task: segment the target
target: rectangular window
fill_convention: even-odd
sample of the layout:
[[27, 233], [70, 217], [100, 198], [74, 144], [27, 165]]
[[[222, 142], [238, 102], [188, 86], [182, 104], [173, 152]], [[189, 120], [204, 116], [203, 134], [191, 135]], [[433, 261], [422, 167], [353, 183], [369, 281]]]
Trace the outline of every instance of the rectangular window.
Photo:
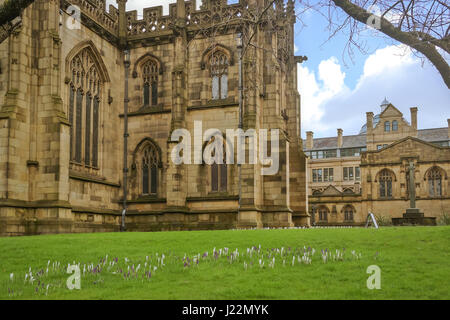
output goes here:
[[349, 148], [341, 149], [341, 156], [344, 157], [353, 157], [360, 156], [362, 151], [366, 151], [366, 148], [364, 147], [362, 148]]
[[332, 182], [333, 180], [333, 168], [324, 168], [323, 171], [323, 181], [326, 182]]
[[317, 153], [317, 157], [318, 159], [322, 159], [323, 157], [323, 151], [318, 151]]
[[324, 151], [324, 158], [335, 158], [337, 155], [337, 150], [328, 150]]
[[[318, 169], [314, 169], [312, 170], [313, 176], [313, 182], [318, 182], [327, 181], [323, 179], [323, 169]], [[324, 169], [324, 170], [328, 170], [326, 169]]]
[[349, 177], [348, 173], [348, 169], [349, 168], [345, 167], [343, 169], [343, 177], [344, 181], [347, 181]]
[[359, 181], [360, 179], [360, 169], [359, 167], [355, 167], [355, 180]]
[[354, 174], [353, 167], [349, 167], [348, 170], [349, 176], [349, 180], [354, 180]]

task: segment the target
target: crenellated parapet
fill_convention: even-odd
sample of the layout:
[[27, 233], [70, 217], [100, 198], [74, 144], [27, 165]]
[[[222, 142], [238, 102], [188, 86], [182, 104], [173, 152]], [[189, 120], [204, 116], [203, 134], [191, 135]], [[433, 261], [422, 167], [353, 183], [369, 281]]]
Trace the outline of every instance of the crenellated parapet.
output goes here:
[[[227, 0], [205, 0], [199, 10], [196, 10], [196, 0], [185, 1], [185, 19], [186, 27], [194, 29], [201, 26], [206, 26], [213, 23], [230, 21], [234, 18], [238, 19], [242, 17], [245, 6], [245, 1], [243, 0], [235, 4], [227, 4]], [[128, 36], [144, 35], [152, 36], [160, 33], [164, 33], [169, 30], [171, 25], [177, 20], [177, 3], [169, 4], [169, 15], [163, 15], [163, 10], [162, 6], [151, 7], [143, 9], [143, 15], [142, 19], [138, 19], [137, 15], [137, 11], [133, 11], [127, 12], [128, 32]]]
[[[204, 0], [198, 10], [195, 0], [185, 1], [184, 10], [184, 19], [177, 14], [177, 3], [169, 4], [169, 13], [164, 15], [162, 6], [143, 8], [143, 16], [139, 18], [136, 10], [124, 12], [125, 21], [121, 30], [120, 23], [120, 9], [110, 4], [108, 13], [106, 9], [106, 0], [61, 0], [61, 8], [69, 14], [69, 9], [71, 5], [79, 7], [81, 12], [81, 22], [95, 32], [112, 43], [123, 46], [124, 42], [157, 39], [170, 38], [180, 27], [185, 28], [187, 32], [193, 34], [198, 30], [218, 26], [225, 30], [231, 31], [233, 26], [238, 28], [243, 23], [256, 20], [258, 16], [263, 10], [271, 20], [269, 24], [278, 31], [286, 29], [283, 22], [295, 23], [295, 17], [293, 1], [276, 0], [274, 4], [269, 0], [241, 0], [233, 4], [228, 4], [226, 0]], [[267, 25], [267, 21], [259, 21], [263, 25]]]

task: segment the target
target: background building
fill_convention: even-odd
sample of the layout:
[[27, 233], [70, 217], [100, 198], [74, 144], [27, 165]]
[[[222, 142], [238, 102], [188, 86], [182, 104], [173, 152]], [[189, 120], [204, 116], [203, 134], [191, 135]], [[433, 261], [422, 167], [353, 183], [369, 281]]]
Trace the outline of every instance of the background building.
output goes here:
[[367, 122], [362, 127], [358, 135], [344, 136], [342, 129], [337, 129], [337, 137], [321, 138], [313, 139], [313, 132], [307, 132], [307, 138], [304, 142], [304, 150], [308, 158], [308, 185], [309, 207], [312, 217], [313, 223], [328, 225], [356, 225], [364, 223], [369, 211], [383, 218], [401, 217], [409, 205], [407, 176], [409, 163], [413, 162], [415, 166], [415, 176], [417, 205], [427, 216], [438, 217], [445, 213], [450, 214], [450, 196], [448, 174], [450, 170], [450, 119], [447, 127], [417, 130], [417, 108], [410, 108], [410, 123], [405, 119], [402, 113], [385, 99], [380, 106], [380, 112], [374, 116], [373, 112], [367, 112]]
[[[187, 128], [193, 136], [193, 121], [202, 121], [204, 130], [214, 127], [222, 131], [239, 128], [239, 59], [236, 37], [248, 28], [240, 17], [264, 7], [262, 0], [254, 0], [228, 5], [226, 0], [205, 0], [198, 11], [194, 1], [171, 3], [168, 17], [163, 15], [161, 6], [144, 9], [144, 19], [138, 19], [136, 11], [125, 12], [126, 0], [118, 0], [118, 9], [112, 6], [106, 11], [105, 0], [36, 0], [22, 13], [22, 23], [0, 46], [0, 188], [0, 235], [36, 234], [54, 232], [82, 232], [118, 230], [122, 211], [124, 158], [123, 149], [125, 80], [129, 87], [128, 146], [126, 153], [128, 176], [127, 230], [166, 230], [308, 225], [306, 189], [306, 162], [300, 136], [300, 97], [297, 91], [297, 64], [302, 58], [294, 56], [293, 26], [295, 22], [293, 1], [279, 2], [267, 11], [275, 18], [270, 22], [277, 28], [269, 29], [265, 24], [258, 27], [243, 58], [243, 129], [280, 129], [280, 170], [276, 176], [261, 176], [261, 165], [242, 165], [241, 176], [235, 164], [213, 165], [175, 165], [169, 157], [176, 142], [168, 141], [174, 129]], [[130, 50], [130, 78], [125, 78], [124, 49]], [[73, 6], [80, 8], [80, 25], [72, 19]]]

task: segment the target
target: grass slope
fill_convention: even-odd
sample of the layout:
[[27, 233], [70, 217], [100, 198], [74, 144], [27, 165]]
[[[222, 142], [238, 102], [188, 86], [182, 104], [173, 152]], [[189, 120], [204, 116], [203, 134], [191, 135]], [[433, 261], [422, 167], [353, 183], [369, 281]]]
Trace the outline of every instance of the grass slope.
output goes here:
[[[332, 229], [221, 231], [87, 234], [71, 234], [8, 238], [0, 238], [0, 299], [450, 299], [450, 275], [450, 227], [413, 227], [370, 229]], [[80, 263], [82, 270], [84, 264], [97, 263], [108, 256], [101, 273], [88, 272], [81, 277], [81, 290], [69, 290], [65, 287], [67, 263]], [[381, 269], [381, 290], [367, 290], [366, 282], [369, 275], [365, 271], [369, 265], [378, 265]], [[314, 248], [311, 264], [299, 263], [297, 257], [303, 255], [304, 246]], [[323, 248], [335, 255], [337, 249], [345, 255], [342, 260], [333, 260], [332, 255], [325, 264], [320, 253]], [[132, 270], [137, 268], [138, 264], [142, 265], [137, 277], [127, 275], [127, 267], [134, 265]], [[36, 280], [32, 284], [24, 282], [24, 277], [30, 267]], [[229, 248], [228, 254], [223, 253], [219, 258], [214, 258], [213, 249]], [[208, 257], [201, 258], [197, 265], [192, 256], [208, 252]], [[144, 266], [145, 262], [152, 265], [152, 275], [149, 279]], [[230, 263], [230, 255], [237, 247], [240, 254]], [[46, 269], [49, 260], [49, 272], [38, 277], [35, 272]], [[250, 258], [246, 248], [257, 247]], [[271, 249], [283, 247], [284, 256]], [[190, 258], [188, 266], [184, 267], [184, 255]], [[165, 254], [164, 267], [157, 260]], [[118, 257], [118, 263], [111, 267], [111, 259]], [[259, 267], [259, 258], [264, 262], [264, 267]], [[293, 267], [292, 260], [294, 250], [296, 257]], [[55, 268], [56, 261], [60, 262], [60, 268]], [[269, 265], [276, 256], [273, 268]], [[13, 281], [9, 279], [14, 272]]]

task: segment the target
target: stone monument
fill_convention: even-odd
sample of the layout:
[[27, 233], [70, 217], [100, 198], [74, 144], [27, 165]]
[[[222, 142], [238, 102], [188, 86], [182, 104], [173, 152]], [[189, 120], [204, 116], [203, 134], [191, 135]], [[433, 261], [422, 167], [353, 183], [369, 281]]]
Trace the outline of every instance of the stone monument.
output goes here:
[[409, 171], [409, 178], [408, 180], [409, 188], [410, 208], [406, 209], [406, 211], [403, 215], [403, 218], [392, 218], [393, 225], [436, 225], [436, 217], [424, 217], [424, 213], [420, 211], [420, 209], [416, 207], [415, 177], [414, 176], [415, 168], [414, 163], [410, 160], [408, 169]]

